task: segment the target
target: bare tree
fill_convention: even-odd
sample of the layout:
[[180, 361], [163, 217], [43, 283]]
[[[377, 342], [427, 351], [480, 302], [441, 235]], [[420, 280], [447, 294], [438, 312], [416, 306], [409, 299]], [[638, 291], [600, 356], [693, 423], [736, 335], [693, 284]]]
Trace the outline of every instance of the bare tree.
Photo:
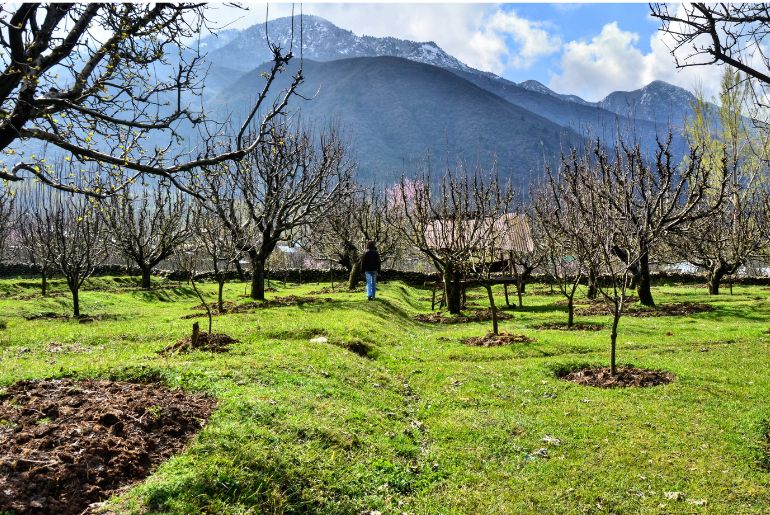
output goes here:
[[611, 374], [616, 374], [616, 346], [618, 325], [627, 300], [628, 279], [633, 275], [640, 276], [651, 249], [673, 230], [685, 223], [699, 220], [713, 212], [713, 199], [721, 200], [725, 185], [723, 169], [713, 170], [702, 163], [702, 154], [692, 149], [686, 164], [676, 169], [671, 163], [671, 157], [665, 145], [660, 145], [654, 163], [648, 164], [642, 158], [638, 149], [628, 149], [618, 145], [611, 159], [597, 143], [592, 153], [580, 156], [574, 151], [569, 159], [563, 159], [558, 175], [549, 175], [551, 198], [565, 206], [571, 216], [576, 217], [578, 246], [587, 250], [586, 256], [594, 261], [593, 266], [606, 276], [598, 282], [599, 290], [613, 310], [613, 320], [611, 334]]
[[402, 177], [396, 191], [398, 196], [394, 206], [401, 208], [392, 210], [389, 221], [401, 234], [405, 242], [417, 249], [430, 259], [442, 277], [449, 313], [459, 314], [461, 310], [461, 294], [463, 280], [470, 275], [477, 276], [484, 273], [477, 268], [486, 259], [479, 259], [479, 255], [491, 256], [500, 249], [494, 246], [494, 224], [497, 219], [508, 212], [514, 195], [510, 187], [503, 186], [495, 174], [486, 176], [477, 171], [468, 174], [463, 171], [455, 172], [449, 169], [435, 185], [429, 171], [421, 170], [414, 180]]
[[19, 256], [41, 273], [41, 292], [43, 296], [47, 295], [47, 283], [50, 266], [49, 259], [45, 238], [52, 233], [52, 227], [45, 225], [50, 221], [47, 217], [35, 216], [48, 199], [42, 189], [33, 185], [25, 185], [18, 189], [16, 207], [16, 231], [21, 252]]
[[40, 197], [44, 201], [33, 206], [32, 216], [36, 221], [31, 230], [43, 230], [41, 242], [46, 252], [46, 261], [64, 276], [72, 296], [74, 317], [80, 317], [80, 309], [79, 294], [81, 286], [105, 257], [104, 236], [102, 230], [102, 223], [95, 201], [81, 196], [75, 197], [68, 193], [55, 192], [49, 190]]
[[770, 31], [770, 11], [765, 3], [690, 3], [688, 4], [651, 4], [651, 15], [661, 21], [661, 30], [671, 37], [670, 49], [678, 67], [700, 66], [718, 64], [726, 64], [742, 72], [747, 76], [765, 86], [770, 85], [770, 61], [765, 53], [765, 39]]
[[248, 255], [252, 264], [251, 298], [264, 299], [265, 277], [265, 263], [279, 242], [292, 239], [299, 228], [312, 223], [325, 215], [349, 189], [353, 167], [346, 157], [346, 148], [336, 131], [332, 129], [323, 132], [315, 139], [310, 131], [301, 127], [290, 127], [286, 120], [278, 120], [271, 127], [269, 141], [265, 141], [244, 161], [207, 169], [202, 175], [202, 186], [213, 209], [232, 233], [238, 249]]
[[[535, 222], [531, 205], [519, 203], [516, 210], [524, 229], [527, 233], [527, 244], [511, 245], [507, 253], [508, 267], [516, 281], [518, 308], [523, 306], [522, 297], [526, 290], [526, 285], [535, 270], [543, 263], [546, 254], [542, 239], [543, 235], [537, 230], [541, 226]], [[506, 300], [508, 299], [506, 289]]]
[[214, 276], [218, 286], [217, 308], [220, 313], [224, 312], [223, 290], [230, 268], [240, 257], [241, 253], [238, 249], [233, 238], [233, 234], [217, 215], [205, 209], [200, 202], [195, 202], [194, 207], [196, 212], [195, 217], [197, 229], [195, 233], [196, 246], [203, 249], [211, 264]]
[[386, 221], [386, 213], [387, 205], [384, 192], [375, 186], [370, 187], [352, 186], [352, 192], [338, 202], [322, 217], [313, 226], [309, 227], [301, 241], [304, 248], [317, 257], [330, 260], [346, 269], [349, 275], [348, 282], [348, 289], [354, 289], [360, 280], [362, 250], [368, 240], [375, 241], [383, 262], [394, 259], [399, 249], [395, 231]]
[[[597, 268], [593, 246], [595, 242], [588, 233], [594, 228], [590, 226], [590, 221], [578, 208], [581, 202], [572, 196], [576, 194], [584, 195], [580, 188], [580, 184], [571, 183], [566, 188], [554, 175], [551, 169], [547, 169], [549, 182], [532, 192], [535, 215], [533, 222], [539, 227], [538, 233], [541, 237], [544, 250], [544, 260], [548, 273], [556, 283], [560, 291], [567, 301], [568, 313], [567, 328], [574, 326], [574, 298], [581, 281], [588, 276], [589, 270]], [[572, 164], [564, 164], [565, 175], [571, 177], [579, 167], [576, 153], [571, 156]]]
[[[651, 288], [650, 258], [655, 246], [668, 234], [685, 228], [691, 223], [708, 216], [721, 204], [728, 180], [723, 160], [718, 167], [704, 166], [702, 149], [693, 148], [681, 166], [677, 166], [669, 149], [671, 139], [670, 135], [666, 142], [660, 143], [654, 159], [648, 164], [638, 145], [629, 148], [622, 144], [617, 145], [612, 163], [603, 152], [596, 150], [597, 165], [606, 188], [613, 188], [616, 194], [607, 196], [607, 209], [624, 214], [624, 223], [635, 227], [633, 239], [628, 239], [614, 247], [615, 255], [627, 264], [636, 284], [640, 302], [646, 306], [654, 306]], [[639, 260], [631, 259], [638, 254]]]
[[152, 269], [173, 254], [180, 244], [190, 236], [190, 214], [189, 203], [180, 192], [173, 190], [169, 181], [161, 181], [152, 185], [144, 181], [140, 184], [129, 187], [123, 194], [110, 197], [103, 204], [103, 216], [111, 245], [118, 249], [123, 255], [137, 265], [142, 274], [142, 288], [150, 290]]
[[[230, 146], [220, 153], [210, 153], [211, 146], [192, 159], [186, 158], [179, 131], [184, 125], [200, 128], [203, 135], [217, 132], [200, 108], [192, 107], [203, 86], [204, 68], [194, 38], [205, 29], [214, 29], [205, 16], [205, 3], [156, 4], [112, 3], [25, 3], [0, 6], [0, 45], [3, 70], [0, 80], [0, 149], [11, 162], [0, 169], [0, 180], [21, 181], [28, 176], [65, 191], [104, 195], [120, 189], [141, 173], [164, 177], [188, 192], [196, 193], [176, 179], [180, 173], [225, 161], [239, 161], [260, 145], [272, 120], [283, 112], [303, 79], [301, 68], [293, 77], [288, 87], [270, 104], [267, 93], [271, 85], [292, 58], [292, 53], [272, 44], [273, 61], [263, 88]], [[42, 157], [22, 150], [18, 142], [33, 140], [73, 155], [79, 162], [97, 162], [104, 165], [94, 177], [89, 166], [77, 171], [77, 180], [57, 180], [49, 174], [51, 165]], [[123, 177], [123, 170], [133, 171], [133, 177]]]
[[17, 216], [18, 212], [14, 205], [14, 192], [4, 184], [0, 183], [0, 264], [5, 256], [6, 242], [18, 218]]

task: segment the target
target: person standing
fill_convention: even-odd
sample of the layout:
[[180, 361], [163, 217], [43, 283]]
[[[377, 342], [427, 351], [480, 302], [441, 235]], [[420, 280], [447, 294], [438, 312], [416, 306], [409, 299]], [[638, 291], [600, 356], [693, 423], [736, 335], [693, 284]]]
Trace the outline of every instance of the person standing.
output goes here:
[[362, 268], [364, 272], [366, 280], [366, 290], [369, 301], [374, 300], [376, 292], [376, 284], [381, 265], [380, 255], [376, 249], [375, 242], [371, 240], [369, 240], [366, 245], [367, 249], [361, 259]]

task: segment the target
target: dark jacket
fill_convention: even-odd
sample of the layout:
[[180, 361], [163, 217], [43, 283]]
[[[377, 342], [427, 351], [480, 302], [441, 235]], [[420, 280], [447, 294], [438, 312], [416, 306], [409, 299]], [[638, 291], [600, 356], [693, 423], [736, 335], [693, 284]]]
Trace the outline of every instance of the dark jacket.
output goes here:
[[379, 272], [381, 267], [381, 262], [379, 254], [376, 250], [370, 249], [365, 252], [361, 258], [361, 262], [362, 268], [364, 272]]

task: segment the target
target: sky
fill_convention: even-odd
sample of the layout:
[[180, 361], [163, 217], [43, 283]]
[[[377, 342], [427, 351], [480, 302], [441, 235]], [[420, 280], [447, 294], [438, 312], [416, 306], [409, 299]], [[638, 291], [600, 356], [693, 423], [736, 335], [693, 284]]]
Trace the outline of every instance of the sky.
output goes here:
[[[515, 82], [534, 79], [561, 93], [576, 94], [590, 101], [598, 101], [612, 91], [638, 89], [654, 80], [663, 80], [692, 90], [700, 89], [710, 98], [718, 92], [720, 70], [715, 67], [695, 67], [678, 70], [668, 48], [666, 35], [658, 30], [659, 22], [650, 17], [648, 3], [599, 3], [587, 4], [567, 3], [471, 4], [443, 3], [421, 4], [391, 3], [384, 4], [364, 3], [343, 4], [325, 3], [306, 3], [301, 5], [304, 13], [317, 15], [359, 35], [388, 36], [419, 41], [433, 41], [449, 53], [472, 67], [492, 72]], [[214, 5], [209, 17], [218, 24], [240, 29], [265, 21], [266, 4], [250, 3], [245, 11], [223, 4]], [[268, 9], [270, 19], [291, 14], [293, 4], [269, 4]], [[299, 13], [299, 4], [295, 4], [295, 13]]]

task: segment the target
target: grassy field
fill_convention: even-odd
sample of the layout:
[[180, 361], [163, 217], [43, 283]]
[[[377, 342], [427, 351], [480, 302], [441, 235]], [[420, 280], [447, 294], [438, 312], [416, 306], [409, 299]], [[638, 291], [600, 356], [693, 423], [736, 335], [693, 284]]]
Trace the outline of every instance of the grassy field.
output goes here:
[[[170, 387], [209, 392], [220, 400], [218, 410], [185, 453], [166, 462], [154, 475], [112, 500], [116, 512], [233, 513], [760, 513], [770, 513], [770, 291], [762, 287], [736, 287], [735, 294], [711, 298], [704, 287], [658, 287], [653, 291], [659, 303], [710, 302], [716, 310], [689, 316], [621, 319], [618, 343], [619, 363], [670, 371], [677, 377], [672, 384], [652, 388], [603, 390], [561, 381], [554, 374], [573, 366], [608, 364], [609, 332], [535, 330], [533, 325], [566, 320], [564, 309], [543, 285], [534, 285], [524, 299], [524, 309], [504, 309], [514, 317], [501, 323], [501, 330], [528, 335], [536, 341], [498, 348], [474, 348], [459, 343], [462, 337], [483, 335], [492, 324], [430, 325], [414, 322], [413, 315], [430, 311], [430, 292], [396, 282], [382, 285], [378, 301], [366, 302], [364, 293], [328, 293], [333, 302], [274, 308], [215, 317], [213, 329], [239, 339], [225, 355], [200, 352], [163, 357], [157, 352], [189, 333], [192, 320], [180, 319], [200, 303], [186, 284], [142, 293], [129, 278], [95, 278], [81, 297], [82, 312], [97, 319], [85, 325], [75, 320], [26, 320], [38, 312], [70, 313], [68, 295], [39, 298], [34, 280], [0, 280], [0, 373], [0, 386], [24, 379], [68, 376], [160, 381]], [[319, 284], [281, 286], [268, 297], [310, 294]], [[228, 284], [225, 298], [243, 303], [244, 284]], [[577, 319], [609, 325], [608, 315]], [[311, 343], [309, 339], [324, 335], [328, 343]], [[54, 292], [64, 292], [63, 283], [54, 281]], [[202, 285], [212, 300], [216, 288]]]

